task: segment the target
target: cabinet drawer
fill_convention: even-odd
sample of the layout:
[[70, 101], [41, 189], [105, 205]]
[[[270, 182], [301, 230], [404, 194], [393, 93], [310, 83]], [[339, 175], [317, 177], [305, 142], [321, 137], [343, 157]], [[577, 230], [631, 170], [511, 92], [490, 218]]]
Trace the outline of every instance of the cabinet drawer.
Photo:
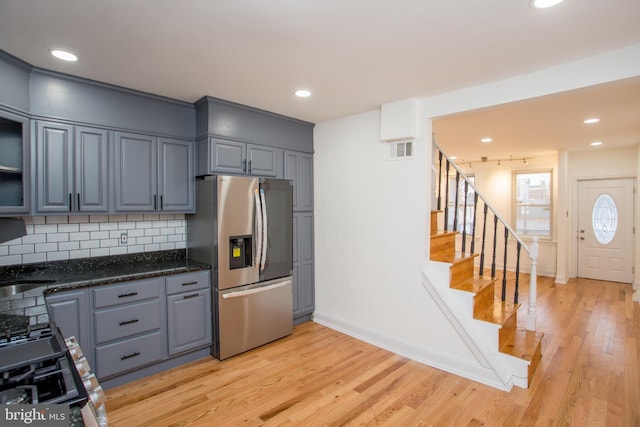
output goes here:
[[94, 313], [95, 325], [95, 343], [98, 344], [117, 339], [159, 329], [161, 324], [160, 307], [159, 299], [156, 299], [140, 303], [110, 308], [103, 310], [99, 310]]
[[167, 295], [198, 290], [201, 289], [208, 289], [210, 286], [210, 270], [196, 272], [176, 275], [166, 277], [166, 291]]
[[96, 372], [99, 379], [101, 379], [138, 368], [151, 363], [161, 360], [162, 354], [162, 339], [160, 331], [110, 344], [104, 345], [96, 347]]
[[161, 289], [162, 278], [144, 279], [143, 280], [128, 282], [122, 284], [105, 286], [94, 289], [94, 308], [98, 308], [134, 302], [159, 297]]

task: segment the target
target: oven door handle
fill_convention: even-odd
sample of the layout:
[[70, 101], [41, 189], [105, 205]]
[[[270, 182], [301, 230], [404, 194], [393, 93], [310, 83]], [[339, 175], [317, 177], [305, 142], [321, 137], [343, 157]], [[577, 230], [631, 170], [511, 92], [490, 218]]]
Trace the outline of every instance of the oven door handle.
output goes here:
[[237, 298], [269, 291], [290, 285], [292, 280], [286, 280], [284, 281], [265, 286], [259, 287], [254, 288], [246, 290], [227, 293], [222, 295], [222, 299]]

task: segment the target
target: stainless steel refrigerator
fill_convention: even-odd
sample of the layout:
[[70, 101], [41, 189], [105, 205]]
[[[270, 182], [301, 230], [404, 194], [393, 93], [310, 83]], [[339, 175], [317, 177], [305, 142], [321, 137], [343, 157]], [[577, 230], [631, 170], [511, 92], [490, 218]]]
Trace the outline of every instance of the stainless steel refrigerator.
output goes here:
[[196, 213], [187, 217], [187, 244], [188, 256], [192, 259], [210, 264], [212, 268], [213, 338], [212, 354], [221, 360], [291, 334], [293, 329], [292, 271], [293, 265], [293, 194], [291, 181], [234, 176], [211, 176], [198, 177], [196, 184]]

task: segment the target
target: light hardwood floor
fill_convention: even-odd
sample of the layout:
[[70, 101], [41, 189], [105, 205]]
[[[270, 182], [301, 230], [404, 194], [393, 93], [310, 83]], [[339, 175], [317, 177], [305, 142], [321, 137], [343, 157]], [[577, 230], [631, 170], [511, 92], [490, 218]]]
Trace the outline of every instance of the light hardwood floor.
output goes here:
[[[564, 425], [587, 426], [640, 426], [640, 306], [632, 301], [631, 285], [573, 278], [567, 285], [555, 285], [550, 278], [538, 278], [538, 330], [545, 333], [542, 360], [529, 389], [513, 388], [511, 392], [503, 392], [412, 361], [311, 322], [296, 327], [291, 336], [222, 362], [209, 358], [107, 391], [109, 426], [235, 426], [367, 425], [412, 426], [422, 425], [463, 426], [553, 426]], [[526, 318], [526, 289], [522, 289], [519, 324]]]

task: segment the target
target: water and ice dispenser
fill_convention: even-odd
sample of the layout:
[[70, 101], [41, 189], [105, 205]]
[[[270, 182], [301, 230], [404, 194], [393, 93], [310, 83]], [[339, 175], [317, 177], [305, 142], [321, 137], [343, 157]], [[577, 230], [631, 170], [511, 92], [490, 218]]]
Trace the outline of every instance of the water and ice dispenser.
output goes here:
[[231, 236], [229, 239], [229, 268], [233, 270], [234, 269], [249, 267], [253, 265], [252, 246], [252, 235], [246, 235], [244, 236]]

